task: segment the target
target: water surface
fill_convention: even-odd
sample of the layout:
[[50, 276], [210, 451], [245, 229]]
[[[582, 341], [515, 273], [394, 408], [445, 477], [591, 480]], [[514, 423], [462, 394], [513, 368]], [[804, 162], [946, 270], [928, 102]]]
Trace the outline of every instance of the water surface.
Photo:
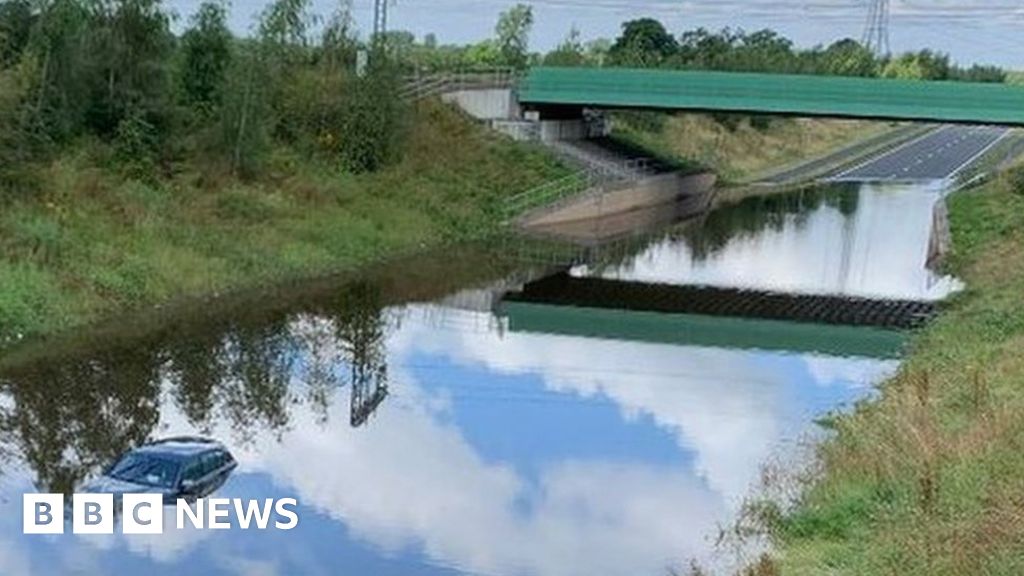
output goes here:
[[[874, 384], [897, 369], [898, 360], [862, 346], [822, 353], [783, 338], [782, 332], [818, 330], [737, 319], [701, 319], [697, 335], [714, 332], [715, 338], [681, 337], [675, 323], [693, 320], [609, 309], [599, 319], [584, 310], [505, 306], [501, 294], [540, 274], [536, 259], [523, 262], [514, 263], [456, 252], [366, 277], [338, 279], [299, 297], [276, 293], [262, 306], [217, 306], [166, 328], [117, 331], [111, 338], [86, 333], [66, 344], [13, 353], [0, 368], [0, 574], [309, 574], [662, 575], [695, 559], [715, 564], [714, 539], [758, 480], [761, 465], [813, 430], [813, 419], [870, 395]], [[805, 193], [774, 202], [749, 202], [608, 250], [574, 256], [575, 274], [595, 274], [646, 282], [702, 283], [909, 297], [937, 297], [946, 281], [923, 267], [935, 195], [928, 191], [867, 189], [863, 191]], [[68, 492], [132, 447], [148, 439], [184, 433], [210, 435], [226, 443], [241, 464], [216, 496], [298, 499], [300, 524], [294, 531], [169, 531], [160, 536], [22, 536], [21, 494], [36, 491]], [[767, 329], [778, 330], [762, 340], [727, 336]]]

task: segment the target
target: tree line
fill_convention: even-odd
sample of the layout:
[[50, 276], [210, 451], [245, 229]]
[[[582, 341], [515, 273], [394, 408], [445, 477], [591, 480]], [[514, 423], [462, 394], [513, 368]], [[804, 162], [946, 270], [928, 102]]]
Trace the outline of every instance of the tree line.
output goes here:
[[17, 169], [82, 138], [108, 144], [119, 164], [142, 174], [158, 173], [179, 158], [204, 158], [241, 176], [256, 174], [273, 146], [283, 145], [333, 160], [353, 171], [373, 170], [394, 159], [402, 127], [395, 72], [385, 55], [373, 54], [363, 74], [354, 73], [358, 50], [376, 51], [375, 45], [359, 42], [347, 4], [343, 3], [327, 17], [312, 13], [310, 0], [274, 0], [257, 16], [252, 34], [238, 38], [227, 27], [227, 5], [217, 0], [205, 0], [188, 20], [186, 30], [179, 36], [171, 32], [171, 17], [159, 0], [3, 0], [0, 4], [0, 174], [10, 186], [26, 171]]
[[[220, 0], [205, 0], [189, 18], [183, 34], [172, 33], [170, 14], [159, 0], [0, 0], [0, 189], [31, 187], [32, 164], [82, 139], [106, 145], [117, 165], [138, 175], [170, 173], [178, 159], [195, 159], [242, 177], [259, 175], [274, 147], [287, 146], [305, 155], [321, 157], [351, 171], [372, 171], [395, 160], [400, 152], [405, 110], [398, 96], [402, 73], [499, 66], [522, 68], [530, 65], [650, 67], [1002, 82], [1006, 72], [991, 66], [958, 67], [947, 55], [926, 50], [894, 56], [877, 56], [854, 40], [844, 39], [822, 48], [801, 49], [775, 31], [709, 30], [700, 28], [673, 35], [656, 19], [642, 18], [625, 22], [617, 39], [584, 42], [576, 29], [549, 53], [532, 52], [528, 46], [534, 18], [531, 8], [521, 3], [499, 14], [491, 39], [467, 45], [443, 45], [432, 34], [419, 39], [405, 31], [360, 41], [346, 0], [327, 16], [312, 13], [310, 0], [272, 0], [256, 17], [251, 34], [236, 37], [227, 26], [227, 6]], [[357, 74], [357, 53], [369, 52], [368, 66]]]
[[1005, 82], [1007, 73], [998, 67], [979, 65], [964, 67], [956, 66], [947, 54], [928, 50], [879, 57], [854, 39], [841, 39], [827, 46], [800, 49], [789, 39], [770, 29], [749, 32], [739, 29], [726, 28], [718, 31], [696, 28], [674, 36], [658, 19], [641, 18], [623, 22], [621, 34], [613, 40], [600, 39], [584, 42], [578, 29], [572, 28], [563, 41], [546, 53], [529, 51], [529, 37], [534, 20], [531, 7], [519, 4], [500, 15], [492, 38], [471, 45], [438, 45], [435, 35], [427, 35], [420, 42], [409, 32], [389, 32], [389, 41], [407, 66], [429, 70], [494, 66], [523, 67], [529, 65], [567, 66], [607, 66], [738, 71], [988, 82]]

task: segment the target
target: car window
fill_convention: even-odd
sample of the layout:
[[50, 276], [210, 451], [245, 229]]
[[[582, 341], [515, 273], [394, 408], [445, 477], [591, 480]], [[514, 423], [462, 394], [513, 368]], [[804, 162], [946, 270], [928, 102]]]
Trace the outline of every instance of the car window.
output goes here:
[[111, 469], [109, 476], [123, 481], [159, 487], [171, 487], [177, 478], [180, 467], [178, 463], [143, 454], [129, 453], [123, 457]]
[[204, 454], [203, 454], [201, 458], [203, 474], [205, 475], [217, 470], [220, 466], [219, 456], [217, 452], [209, 452]]
[[201, 461], [194, 461], [185, 466], [182, 476], [182, 480], [199, 480], [203, 475], [203, 469]]

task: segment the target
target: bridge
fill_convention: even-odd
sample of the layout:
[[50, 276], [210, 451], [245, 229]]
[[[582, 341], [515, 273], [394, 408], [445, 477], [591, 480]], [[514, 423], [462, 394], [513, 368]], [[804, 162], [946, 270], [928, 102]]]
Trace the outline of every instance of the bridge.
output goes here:
[[929, 302], [885, 300], [839, 296], [787, 294], [702, 286], [665, 285], [594, 278], [577, 278], [563, 272], [527, 283], [518, 291], [504, 294], [496, 310], [509, 320], [509, 330], [665, 343], [747, 349], [780, 350], [891, 359], [900, 357], [909, 330], [921, 326], [936, 313], [936, 304]]
[[561, 272], [527, 284], [520, 291], [507, 294], [504, 300], [540, 304], [594, 308], [623, 309], [668, 313], [695, 314], [709, 316], [739, 317], [852, 326], [868, 326], [898, 330], [919, 328], [936, 313], [936, 303], [925, 301], [878, 299], [831, 295], [791, 294], [706, 286], [661, 284], [586, 277], [580, 278]]
[[502, 301], [497, 312], [508, 321], [508, 330], [513, 333], [537, 333], [677, 345], [752, 350], [764, 350], [884, 359], [901, 358], [908, 336], [907, 332], [867, 326], [847, 326], [760, 319], [688, 314], [669, 314], [639, 310], [599, 308], [544, 304], [511, 300]]
[[566, 117], [583, 108], [604, 109], [624, 108], [748, 113], [795, 116], [808, 116], [1024, 126], [1024, 87], [1005, 84], [905, 80], [808, 75], [604, 68], [567, 68], [537, 67], [528, 71], [519, 83], [518, 98], [523, 107], [540, 111], [542, 117]]

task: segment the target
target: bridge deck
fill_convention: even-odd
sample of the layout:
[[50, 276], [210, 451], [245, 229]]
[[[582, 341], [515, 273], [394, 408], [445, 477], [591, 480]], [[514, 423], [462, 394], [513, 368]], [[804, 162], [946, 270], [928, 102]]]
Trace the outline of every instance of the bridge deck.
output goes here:
[[580, 106], [602, 108], [647, 108], [704, 111], [725, 111], [793, 115], [933, 121], [955, 123], [1024, 125], [1024, 87], [1004, 84], [922, 81], [801, 75], [601, 68], [561, 68], [539, 67], [530, 70], [520, 84], [519, 101], [530, 106]]
[[874, 299], [823, 295], [797, 295], [713, 287], [668, 285], [573, 277], [565, 272], [526, 285], [521, 292], [508, 294], [504, 299], [515, 302], [669, 313], [748, 318], [856, 326], [870, 326], [891, 329], [907, 329], [919, 327], [936, 313], [936, 305], [931, 302]]

